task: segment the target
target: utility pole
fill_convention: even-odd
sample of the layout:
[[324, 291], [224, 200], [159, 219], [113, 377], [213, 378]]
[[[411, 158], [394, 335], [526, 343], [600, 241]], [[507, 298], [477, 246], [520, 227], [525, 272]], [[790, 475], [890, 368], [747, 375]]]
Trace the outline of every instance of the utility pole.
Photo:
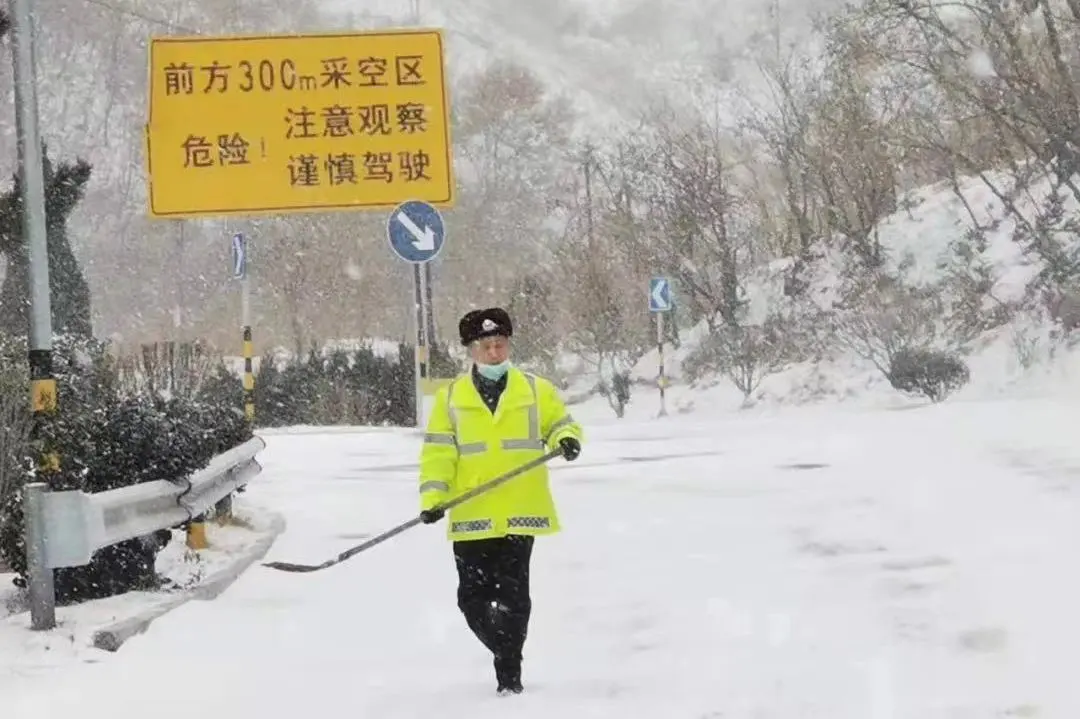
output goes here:
[[42, 597], [52, 598], [54, 594], [52, 569], [45, 565], [45, 532], [29, 530], [44, 521], [40, 493], [51, 488], [49, 478], [59, 471], [59, 459], [45, 426], [57, 410], [57, 388], [52, 369], [52, 329], [42, 148], [39, 127], [35, 48], [33, 25], [33, 0], [10, 0], [9, 8], [12, 23], [18, 163], [22, 205], [22, 231], [28, 247], [30, 283], [30, 316], [28, 361], [31, 386], [31, 405], [34, 421], [34, 439], [43, 443], [38, 475], [46, 480], [28, 485], [25, 497], [29, 498], [26, 515], [27, 566], [32, 597], [38, 597], [31, 604], [31, 627], [35, 630], [47, 630], [56, 627], [55, 606], [51, 601], [40, 601]]

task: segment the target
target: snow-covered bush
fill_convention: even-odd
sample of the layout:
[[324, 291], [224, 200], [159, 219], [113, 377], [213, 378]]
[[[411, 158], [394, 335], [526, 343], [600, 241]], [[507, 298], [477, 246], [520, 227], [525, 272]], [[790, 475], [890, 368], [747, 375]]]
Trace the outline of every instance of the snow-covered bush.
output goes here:
[[[259, 426], [320, 425], [376, 425], [411, 426], [415, 422], [414, 359], [412, 347], [400, 344], [396, 358], [378, 356], [368, 347], [352, 351], [338, 350], [325, 355], [314, 349], [306, 356], [276, 363], [269, 356], [264, 359], [255, 378], [255, 422]], [[435, 347], [430, 355], [432, 376], [439, 377], [457, 376], [458, 370], [445, 348]]]
[[778, 315], [771, 315], [762, 325], [722, 326], [707, 335], [697, 347], [689, 353], [683, 363], [683, 370], [691, 380], [698, 380], [710, 374], [723, 374], [748, 399], [766, 377], [782, 370], [788, 363], [792, 350], [788, 343], [783, 320]]
[[934, 402], [940, 402], [965, 385], [970, 379], [969, 369], [961, 358], [955, 354], [936, 350], [916, 348], [905, 348], [893, 355], [888, 374], [889, 383], [896, 389], [902, 392], [922, 395]]
[[873, 364], [887, 378], [895, 359], [899, 353], [912, 349], [920, 349], [935, 346], [941, 334], [940, 320], [943, 314], [943, 300], [935, 288], [914, 288], [906, 286], [898, 279], [885, 277], [863, 279], [858, 288], [849, 293], [835, 314], [834, 335], [838, 346]]
[[24, 474], [22, 460], [29, 437], [31, 425], [28, 389], [29, 381], [25, 358], [19, 354], [22, 350], [19, 345], [0, 335], [0, 507], [8, 497], [22, 485]]
[[[121, 393], [117, 363], [103, 343], [90, 339], [59, 338], [54, 349], [54, 372], [58, 381], [58, 415], [43, 424], [40, 439], [55, 448], [60, 458], [60, 472], [46, 476], [53, 490], [77, 489], [93, 493], [155, 480], [183, 482], [190, 473], [207, 465], [210, 458], [249, 439], [252, 435], [238, 402], [216, 395], [166, 397], [156, 393]], [[153, 562], [169, 534], [163, 531], [114, 545], [97, 552], [89, 565], [55, 570], [56, 600], [65, 604], [157, 585]], [[26, 572], [21, 491], [9, 491], [0, 509], [0, 554], [16, 574]], [[14, 484], [20, 486], [35, 476], [35, 450], [28, 442], [16, 450], [16, 463], [23, 471]]]
[[1035, 302], [1033, 306], [1017, 313], [1007, 335], [1013, 358], [1019, 370], [1028, 371], [1040, 364], [1053, 359], [1060, 351], [1068, 349], [1068, 339], [1061, 326], [1052, 315], [1052, 310], [1041, 304]]
[[625, 411], [631, 400], [631, 382], [629, 376], [629, 371], [614, 371], [609, 378], [601, 377], [597, 387], [597, 393], [605, 398], [618, 419], [625, 417]]

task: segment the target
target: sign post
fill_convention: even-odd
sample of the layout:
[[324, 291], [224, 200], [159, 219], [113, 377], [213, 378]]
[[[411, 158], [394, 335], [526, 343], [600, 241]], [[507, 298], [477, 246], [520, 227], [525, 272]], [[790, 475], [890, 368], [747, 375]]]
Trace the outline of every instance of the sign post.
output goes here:
[[[399, 205], [389, 214], [387, 228], [388, 239], [392, 250], [399, 258], [414, 265], [414, 270], [429, 262], [439, 254], [445, 241], [445, 226], [440, 213], [432, 204], [418, 200], [410, 200]], [[428, 373], [428, 345], [431, 339], [426, 337], [426, 318], [431, 309], [425, 301], [424, 272], [414, 272], [414, 296], [419, 298], [417, 310], [414, 314], [416, 326], [416, 348], [414, 354], [414, 362], [417, 428], [422, 428], [425, 424], [423, 408], [423, 385]]]
[[250, 312], [250, 283], [248, 267], [249, 256], [247, 240], [243, 233], [237, 232], [232, 237], [231, 255], [232, 277], [240, 282], [241, 290], [241, 310], [242, 346], [244, 365], [243, 387], [245, 416], [250, 423], [254, 420], [254, 408], [253, 339]]
[[660, 395], [660, 406], [659, 417], [667, 416], [665, 392], [667, 382], [665, 374], [664, 355], [664, 315], [672, 310], [673, 306], [670, 283], [668, 279], [663, 277], [655, 277], [650, 280], [649, 289], [649, 310], [656, 316], [656, 322], [658, 357], [658, 384]]

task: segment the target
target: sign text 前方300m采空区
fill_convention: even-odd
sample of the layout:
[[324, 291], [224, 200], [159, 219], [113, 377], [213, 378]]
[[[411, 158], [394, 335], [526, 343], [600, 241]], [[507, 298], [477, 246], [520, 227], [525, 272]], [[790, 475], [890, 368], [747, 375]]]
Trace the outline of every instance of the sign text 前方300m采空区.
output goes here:
[[146, 131], [151, 214], [162, 218], [386, 208], [414, 199], [449, 208], [454, 200], [448, 103], [445, 90], [442, 36], [436, 29], [326, 35], [204, 38], [153, 38], [150, 53], [150, 116]]

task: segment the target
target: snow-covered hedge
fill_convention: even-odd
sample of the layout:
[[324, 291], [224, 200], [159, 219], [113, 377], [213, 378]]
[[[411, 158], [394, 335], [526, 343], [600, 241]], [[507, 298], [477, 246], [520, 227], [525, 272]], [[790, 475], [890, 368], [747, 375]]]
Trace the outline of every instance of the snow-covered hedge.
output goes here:
[[[184, 481], [185, 476], [207, 464], [211, 457], [250, 439], [253, 433], [244, 418], [238, 395], [217, 391], [211, 382], [198, 394], [166, 397], [157, 392], [122, 392], [116, 362], [103, 343], [85, 339], [60, 338], [54, 350], [54, 367], [59, 389], [57, 418], [45, 426], [40, 439], [49, 442], [60, 456], [61, 470], [49, 479], [54, 489], [77, 489], [92, 493], [154, 480]], [[55, 572], [57, 600], [62, 603], [81, 601], [157, 585], [153, 561], [167, 539], [165, 532], [124, 542], [99, 551], [88, 566], [60, 569]], [[16, 574], [26, 571], [20, 486], [35, 477], [36, 451], [24, 435], [8, 435], [4, 447], [5, 490], [0, 502], [0, 555]], [[27, 423], [27, 376], [2, 386], [4, 408], [21, 423]], [[25, 367], [25, 345], [9, 339], [0, 343], [3, 364], [10, 368]], [[23, 403], [21, 412], [15, 396]]]

